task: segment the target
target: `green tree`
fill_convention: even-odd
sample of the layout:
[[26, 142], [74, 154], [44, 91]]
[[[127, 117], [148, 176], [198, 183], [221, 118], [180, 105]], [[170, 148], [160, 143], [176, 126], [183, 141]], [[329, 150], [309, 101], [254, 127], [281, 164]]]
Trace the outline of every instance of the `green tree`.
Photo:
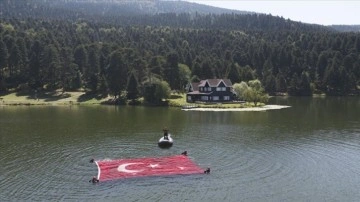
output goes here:
[[274, 74], [270, 73], [269, 74], [265, 76], [265, 91], [269, 93], [270, 94], [276, 92], [276, 78], [272, 75]]
[[119, 51], [115, 51], [111, 54], [110, 59], [110, 61], [107, 70], [107, 76], [108, 86], [111, 94], [115, 96], [115, 97], [120, 96], [122, 91], [125, 90], [127, 82], [127, 68], [124, 63], [121, 52]]
[[85, 45], [81, 45], [77, 47], [74, 52], [74, 60], [75, 64], [77, 64], [82, 75], [82, 79], [83, 81], [85, 77], [86, 78], [87, 73], [88, 61], [88, 53], [84, 46]]
[[238, 63], [232, 63], [230, 67], [229, 73], [227, 78], [228, 78], [234, 83], [240, 82], [241, 81], [239, 71], [240, 71], [240, 67]]
[[249, 87], [246, 82], [243, 81], [239, 83], [235, 83], [233, 86], [233, 88], [236, 94], [238, 99], [243, 100], [245, 99], [245, 93], [249, 88]]
[[[61, 68], [60, 67], [59, 82], [59, 87], [63, 88], [65, 90], [72, 90], [77, 89], [70, 85], [72, 80], [73, 79], [77, 76], [76, 71], [78, 70], [78, 66], [77, 65], [73, 63], [73, 56], [72, 49], [69, 47], [62, 47], [59, 52], [61, 60], [60, 62]], [[78, 88], [81, 86], [77, 87]]]
[[246, 65], [246, 66], [240, 69], [240, 80], [245, 81], [246, 81], [246, 82], [254, 79], [255, 77], [254, 69], [253, 71], [252, 68], [248, 65]]
[[310, 96], [312, 95], [312, 91], [310, 81], [309, 75], [308, 73], [304, 71], [301, 75], [299, 86], [300, 93], [299, 94], [299, 95], [306, 96]]
[[140, 92], [138, 86], [138, 82], [137, 80], [134, 72], [133, 71], [130, 75], [129, 80], [127, 86], [127, 99], [134, 101], [135, 100], [140, 97]]
[[88, 67], [87, 72], [86, 70], [84, 74], [85, 86], [92, 92], [96, 92], [98, 85], [100, 73], [100, 54], [98, 49], [97, 46], [94, 45], [90, 47], [88, 59], [89, 64]]
[[28, 79], [27, 75], [28, 69], [28, 57], [27, 50], [25, 42], [23, 38], [19, 37], [16, 41], [17, 47], [18, 45], [20, 58], [19, 66], [18, 70], [20, 75], [20, 80], [26, 80]]
[[146, 82], [144, 85], [144, 90], [143, 94], [144, 98], [144, 101], [148, 103], [157, 103], [158, 100], [156, 99], [155, 94], [156, 87], [155, 83], [157, 82]]
[[267, 103], [266, 102], [268, 101], [269, 97], [265, 92], [260, 81], [258, 80], [252, 80], [248, 82], [248, 86], [249, 86], [248, 90], [244, 92], [244, 96], [245, 100], [253, 102], [256, 107], [259, 102]]
[[171, 53], [167, 55], [167, 58], [164, 70], [164, 73], [166, 81], [169, 83], [171, 88], [174, 89], [180, 89], [179, 82], [179, 74], [178, 61], [178, 57], [176, 53]]
[[4, 42], [3, 44], [1, 37], [0, 40], [0, 78], [3, 74], [4, 69], [8, 66], [7, 65], [8, 51], [6, 46]]
[[4, 44], [1, 37], [0, 39], [0, 92], [6, 91], [6, 87], [4, 75], [5, 68], [7, 67], [7, 63], [8, 53], [7, 48], [5, 44], [5, 42]]
[[40, 74], [42, 67], [41, 69], [41, 64], [40, 62], [42, 58], [42, 53], [43, 47], [40, 41], [38, 40], [36, 40], [32, 45], [30, 51], [29, 71], [29, 86], [35, 89], [41, 87], [42, 87], [43, 83]]
[[19, 71], [20, 64], [22, 64], [20, 51], [18, 46], [15, 43], [10, 51], [10, 53], [8, 59], [9, 72], [10, 76], [9, 74], [10, 77], [16, 76], [17, 72], [19, 72], [18, 69]]
[[170, 97], [170, 93], [171, 89], [169, 85], [166, 81], [163, 81], [156, 83], [155, 96], [155, 98], [160, 102], [163, 100], [161, 99], [166, 99]]
[[298, 73], [294, 73], [292, 77], [288, 86], [288, 90], [287, 90], [289, 95], [296, 95], [298, 94], [298, 90], [299, 86], [298, 88], [300, 81], [298, 80], [300, 80], [297, 74]]
[[169, 84], [165, 81], [156, 81], [152, 83], [147, 83], [145, 84], [144, 95], [144, 100], [149, 103], [154, 104], [161, 104], [163, 99], [165, 99], [169, 98], [170, 94], [170, 89], [171, 91]]
[[279, 72], [276, 77], [276, 92], [286, 92], [287, 87], [286, 80], [283, 75]]
[[187, 65], [183, 64], [179, 64], [178, 66], [179, 70], [179, 80], [181, 88], [182, 89], [184, 89], [187, 83], [188, 85], [189, 81], [190, 83], [191, 71]]
[[44, 82], [45, 80], [45, 84], [49, 90], [52, 90], [58, 87], [57, 84], [61, 77], [60, 68], [60, 62], [58, 50], [56, 49], [54, 45], [50, 45], [46, 46], [43, 52], [43, 57], [41, 61], [41, 65], [43, 68], [42, 74], [41, 75]]
[[323, 80], [326, 70], [326, 69], [328, 65], [329, 56], [328, 56], [327, 52], [322, 52], [319, 56], [316, 67], [316, 77], [315, 75], [316, 80], [317, 88], [322, 89], [324, 88]]
[[214, 78], [214, 76], [210, 63], [211, 65], [210, 59], [206, 58], [205, 58], [203, 62], [201, 64], [201, 75], [198, 75], [202, 78], [205, 79]]

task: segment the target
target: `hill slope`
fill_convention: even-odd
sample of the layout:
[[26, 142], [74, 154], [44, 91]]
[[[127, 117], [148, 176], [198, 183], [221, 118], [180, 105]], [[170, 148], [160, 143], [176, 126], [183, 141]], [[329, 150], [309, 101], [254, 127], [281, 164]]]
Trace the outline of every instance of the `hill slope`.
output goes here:
[[182, 1], [176, 1], [144, 0], [139, 1], [109, 0], [57, 0], [55, 1], [39, 0], [23, 1], [21, 0], [17, 1], [0, 1], [0, 17], [16, 17], [20, 18], [29, 17], [51, 17], [58, 18], [69, 17], [73, 18], [95, 16], [110, 17], [119, 16], [150, 15], [162, 13], [174, 13], [178, 14], [183, 13], [196, 14], [210, 14], [208, 13], [217, 14], [231, 13], [240, 14], [250, 14], [251, 12], [232, 10], [219, 8], [193, 3]]

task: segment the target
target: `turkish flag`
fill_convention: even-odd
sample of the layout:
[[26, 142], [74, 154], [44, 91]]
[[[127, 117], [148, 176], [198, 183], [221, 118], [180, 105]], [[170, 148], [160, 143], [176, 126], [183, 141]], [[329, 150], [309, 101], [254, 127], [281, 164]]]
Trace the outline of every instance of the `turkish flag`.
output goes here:
[[103, 181], [124, 178], [136, 177], [149, 176], [174, 175], [179, 174], [197, 174], [203, 173], [204, 170], [191, 161], [187, 156], [183, 155], [174, 155], [176, 156], [171, 156], [156, 158], [146, 158], [126, 159], [110, 160], [94, 161], [98, 167], [98, 180]]

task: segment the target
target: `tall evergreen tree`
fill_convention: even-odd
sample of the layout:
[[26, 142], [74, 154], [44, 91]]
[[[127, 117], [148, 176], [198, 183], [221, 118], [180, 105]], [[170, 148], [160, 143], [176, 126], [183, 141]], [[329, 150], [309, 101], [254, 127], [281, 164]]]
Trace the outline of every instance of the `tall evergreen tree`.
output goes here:
[[276, 77], [276, 92], [284, 92], [288, 91], [285, 89], [287, 89], [286, 80], [283, 75], [279, 72]]
[[81, 45], [77, 47], [76, 48], [74, 52], [74, 60], [75, 64], [77, 64], [82, 75], [82, 80], [85, 81], [86, 76], [84, 75], [87, 75], [88, 67], [88, 53], [84, 46], [82, 45]]
[[41, 64], [40, 62], [42, 58], [42, 50], [43, 48], [41, 42], [38, 40], [36, 40], [32, 45], [30, 51], [29, 71], [29, 86], [35, 89], [43, 86], [42, 80], [40, 74], [41, 68]]
[[85, 86], [90, 89], [91, 92], [95, 92], [97, 90], [100, 74], [100, 54], [98, 49], [97, 46], [91, 46], [89, 51], [88, 62], [88, 69], [84, 75], [85, 82]]
[[7, 66], [8, 51], [6, 46], [4, 42], [3, 44], [1, 37], [0, 39], [0, 77], [4, 76], [3, 75], [3, 72], [4, 70]]
[[127, 86], [127, 99], [134, 101], [135, 100], [140, 97], [140, 92], [138, 86], [139, 86], [134, 72], [133, 71], [130, 75], [129, 80]]
[[310, 78], [308, 73], [304, 71], [301, 75], [299, 86], [299, 95], [305, 96], [309, 96], [312, 95], [312, 91], [310, 83]]
[[9, 73], [9, 77], [17, 76], [13, 74], [18, 74], [16, 73], [20, 71], [18, 71], [20, 66], [22, 63], [21, 58], [22, 60], [19, 48], [16, 44], [14, 44], [11, 49], [10, 54], [8, 58]]
[[115, 97], [120, 96], [122, 91], [125, 90], [127, 82], [127, 67], [126, 67], [120, 51], [113, 51], [115, 52], [111, 53], [109, 64], [106, 71], [108, 86], [110, 91]]
[[172, 52], [167, 55], [167, 58], [166, 63], [164, 69], [164, 73], [166, 80], [170, 85], [171, 88], [174, 89], [180, 89], [179, 82], [179, 74], [178, 61], [178, 57], [176, 53]]
[[46, 46], [43, 52], [43, 57], [41, 61], [41, 67], [43, 67], [41, 75], [43, 80], [47, 86], [49, 90], [53, 90], [57, 88], [57, 83], [58, 85], [59, 78], [61, 78], [60, 67], [60, 62], [59, 53], [57, 49], [56, 49], [54, 45], [50, 44], [51, 45]]

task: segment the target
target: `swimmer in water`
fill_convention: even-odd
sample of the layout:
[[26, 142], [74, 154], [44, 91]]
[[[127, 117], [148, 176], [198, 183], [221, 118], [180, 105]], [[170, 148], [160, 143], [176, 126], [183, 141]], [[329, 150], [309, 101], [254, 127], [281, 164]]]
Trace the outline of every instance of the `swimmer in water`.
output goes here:
[[210, 172], [210, 168], [207, 168], [204, 172], [205, 174], [209, 174]]
[[95, 176], [90, 180], [88, 181], [93, 183], [94, 183], [94, 184], [99, 182], [99, 181]]

